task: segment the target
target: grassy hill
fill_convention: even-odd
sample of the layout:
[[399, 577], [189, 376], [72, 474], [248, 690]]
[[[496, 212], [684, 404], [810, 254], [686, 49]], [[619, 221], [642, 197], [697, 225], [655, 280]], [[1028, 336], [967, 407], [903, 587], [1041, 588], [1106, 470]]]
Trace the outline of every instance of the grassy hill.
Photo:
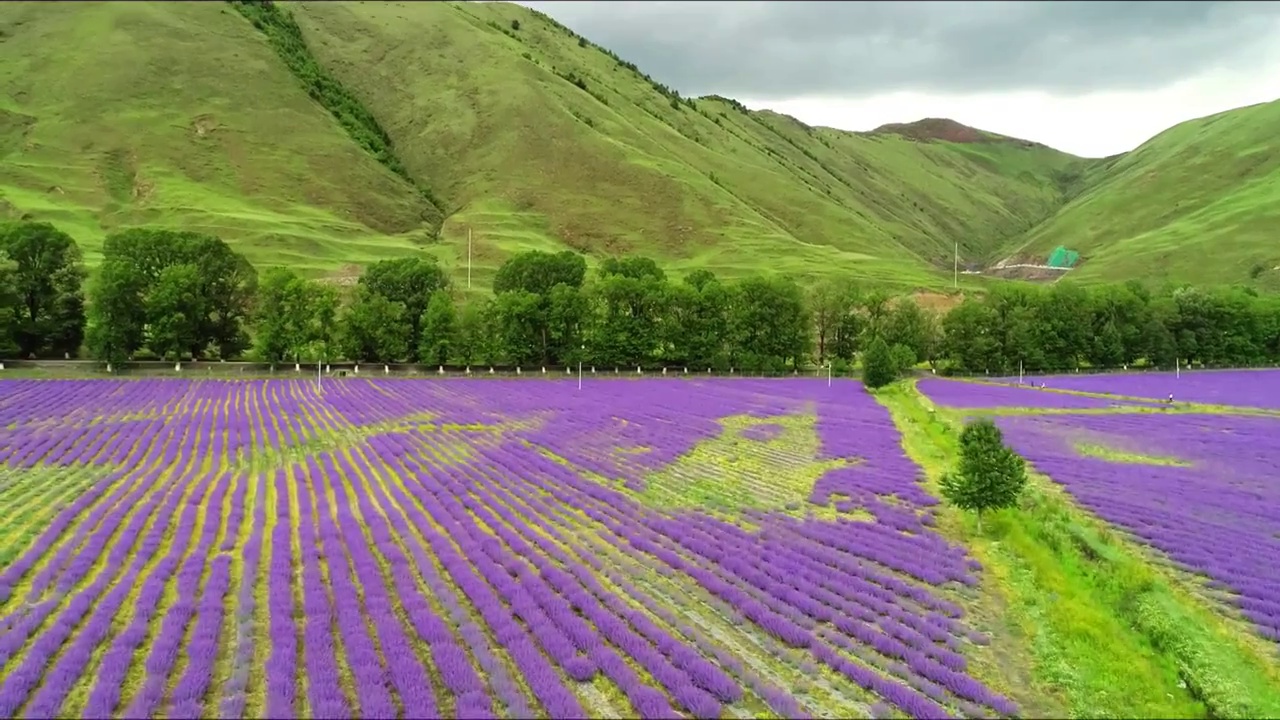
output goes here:
[[919, 142], [888, 132], [867, 136], [807, 126], [777, 114], [749, 112], [733, 101], [716, 98], [686, 100], [548, 18], [518, 6], [499, 3], [316, 3], [291, 6], [317, 57], [344, 82], [358, 85], [371, 112], [383, 119], [407, 167], [441, 192], [451, 209], [441, 233], [446, 248], [463, 249], [467, 228], [482, 240], [487, 265], [519, 246], [566, 246], [601, 253], [632, 251], [652, 254], [683, 270], [701, 266], [732, 274], [767, 268], [799, 273], [845, 271], [883, 282], [930, 285], [948, 281], [954, 241], [968, 258], [984, 257], [1050, 213], [1061, 200], [1055, 176], [1077, 159], [1049, 149], [1000, 140], [973, 145]]
[[206, 230], [225, 236], [256, 261], [328, 269], [413, 250], [429, 234], [436, 211], [409, 183], [388, 171], [344, 135], [328, 113], [314, 102], [245, 19], [223, 3], [5, 3], [0, 4], [0, 53], [0, 201], [10, 216], [29, 215], [61, 225], [85, 245], [91, 263], [105, 233], [116, 227], [149, 223]]
[[[778, 113], [750, 111], [726, 97], [684, 98], [544, 15], [506, 3], [327, 2], [278, 4], [301, 34], [292, 40], [254, 14], [223, 3], [0, 3], [0, 212], [55, 221], [86, 244], [91, 262], [103, 235], [115, 227], [151, 223], [215, 231], [261, 265], [286, 263], [318, 275], [340, 275], [369, 260], [412, 252], [433, 252], [463, 281], [470, 232], [476, 285], [484, 286], [505, 256], [522, 249], [579, 249], [595, 259], [624, 251], [650, 254], [678, 273], [703, 266], [731, 276], [765, 269], [809, 277], [843, 272], [881, 285], [948, 287], [955, 244], [964, 263], [986, 264], [1018, 251], [1040, 255], [1059, 242], [1082, 251], [1086, 261], [1075, 273], [1087, 279], [1132, 274], [1134, 232], [1153, 233], [1166, 247], [1183, 237], [1167, 228], [1185, 215], [1142, 208], [1147, 187], [1124, 179], [1154, 162], [1175, 165], [1159, 172], [1163, 197], [1172, 197], [1185, 153], [1173, 148], [1102, 163], [938, 119], [886, 126], [866, 134], [811, 127]], [[1263, 154], [1234, 166], [1240, 190], [1276, 161]], [[1251, 273], [1257, 252], [1244, 245], [1214, 279]], [[1221, 141], [1205, 137], [1192, 154], [1212, 158]], [[1169, 264], [1168, 275], [1199, 271], [1189, 264]]]
[[1275, 131], [1280, 125], [1280, 101], [1242, 108], [1179, 124], [1155, 137], [1132, 152], [1108, 160], [1091, 169], [1084, 183], [1086, 190], [1029, 233], [1020, 252], [1040, 258], [1061, 243], [1079, 251], [1085, 260], [1075, 273], [1083, 280], [1140, 278], [1211, 283], [1249, 282], [1280, 290], [1280, 247], [1276, 243], [1276, 228], [1280, 226], [1280, 160]]

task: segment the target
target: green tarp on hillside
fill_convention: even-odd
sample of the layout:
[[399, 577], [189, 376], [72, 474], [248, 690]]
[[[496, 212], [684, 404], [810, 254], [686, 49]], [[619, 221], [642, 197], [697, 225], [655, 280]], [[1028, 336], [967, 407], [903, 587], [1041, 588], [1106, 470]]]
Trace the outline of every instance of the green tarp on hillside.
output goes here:
[[1063, 246], [1058, 246], [1050, 255], [1047, 262], [1048, 266], [1056, 268], [1070, 268], [1074, 266], [1079, 258], [1079, 253], [1075, 251], [1069, 250]]

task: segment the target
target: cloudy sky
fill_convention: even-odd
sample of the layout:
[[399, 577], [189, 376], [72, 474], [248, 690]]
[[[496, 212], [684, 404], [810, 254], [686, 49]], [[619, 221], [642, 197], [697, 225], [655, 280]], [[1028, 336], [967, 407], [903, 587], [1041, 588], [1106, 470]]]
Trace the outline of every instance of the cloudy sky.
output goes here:
[[677, 2], [612, 0], [592, 2], [524, 1], [634, 63], [655, 78], [687, 95], [718, 94], [736, 98], [751, 108], [769, 108], [814, 124], [858, 131], [928, 117], [946, 117], [990, 131], [1038, 141], [1078, 155], [1101, 157], [1128, 150], [1175, 123], [1235, 107], [1280, 98], [1280, 2]]

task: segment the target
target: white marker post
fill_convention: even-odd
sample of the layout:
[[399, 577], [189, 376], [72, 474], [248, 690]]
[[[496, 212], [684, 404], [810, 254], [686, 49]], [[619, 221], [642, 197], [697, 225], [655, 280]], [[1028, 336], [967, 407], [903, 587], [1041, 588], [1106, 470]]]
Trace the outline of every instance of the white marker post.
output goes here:
[[1175, 357], [1175, 377], [1180, 379], [1180, 359]]
[[[582, 370], [583, 366], [582, 357], [580, 354], [578, 380], [578, 390], [582, 390], [582, 379], [583, 375]], [[585, 343], [580, 347], [584, 355], [585, 352]]]
[[828, 364], [828, 386], [831, 387], [832, 383], [832, 367], [833, 363], [829, 361]]

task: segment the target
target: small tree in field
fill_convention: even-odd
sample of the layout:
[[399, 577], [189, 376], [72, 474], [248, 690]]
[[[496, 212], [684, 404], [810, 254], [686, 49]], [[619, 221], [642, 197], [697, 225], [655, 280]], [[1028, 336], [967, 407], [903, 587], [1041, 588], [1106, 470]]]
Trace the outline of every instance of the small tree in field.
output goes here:
[[1013, 507], [1027, 481], [1024, 459], [1004, 444], [1001, 432], [989, 418], [967, 423], [960, 436], [960, 458], [957, 468], [941, 479], [941, 493], [950, 503], [961, 509], [977, 511], [978, 529], [981, 533], [981, 519], [983, 510]]
[[897, 376], [897, 366], [887, 343], [881, 337], [877, 337], [872, 340], [863, 357], [862, 378], [867, 388], [876, 389], [887, 385], [895, 380]]

